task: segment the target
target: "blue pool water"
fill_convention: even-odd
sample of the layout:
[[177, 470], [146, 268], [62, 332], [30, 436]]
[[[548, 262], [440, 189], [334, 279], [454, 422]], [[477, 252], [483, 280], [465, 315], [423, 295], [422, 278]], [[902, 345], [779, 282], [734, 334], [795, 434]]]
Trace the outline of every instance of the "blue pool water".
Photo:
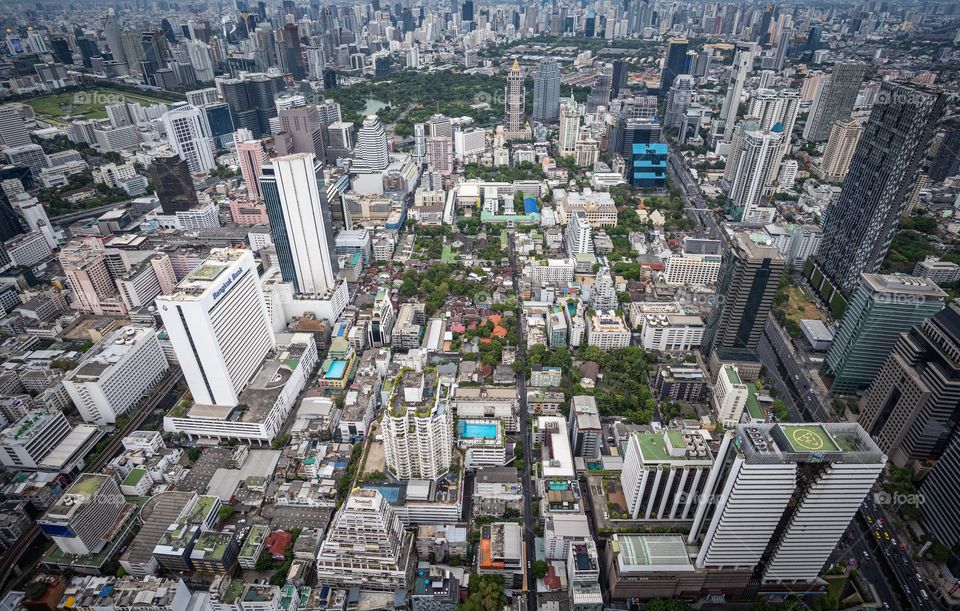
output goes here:
[[497, 435], [497, 428], [496, 424], [473, 423], [467, 422], [458, 422], [458, 433], [461, 438], [476, 439], [474, 438], [494, 439]]
[[330, 379], [335, 379], [343, 377], [347, 362], [339, 360], [335, 360], [330, 363], [324, 377]]

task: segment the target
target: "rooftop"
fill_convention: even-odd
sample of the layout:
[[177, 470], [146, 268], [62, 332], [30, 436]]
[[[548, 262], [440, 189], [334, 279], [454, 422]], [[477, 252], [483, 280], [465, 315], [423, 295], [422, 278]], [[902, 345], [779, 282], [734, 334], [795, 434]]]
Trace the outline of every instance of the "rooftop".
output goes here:
[[860, 425], [853, 423], [807, 423], [803, 424], [765, 423], [737, 426], [737, 444], [748, 460], [759, 463], [767, 463], [839, 461], [862, 464], [884, 464], [886, 456]]
[[679, 535], [648, 535], [640, 534], [634, 535], [616, 534], [611, 542], [614, 553], [618, 555], [618, 561], [625, 570], [672, 570], [693, 570], [683, 537]]

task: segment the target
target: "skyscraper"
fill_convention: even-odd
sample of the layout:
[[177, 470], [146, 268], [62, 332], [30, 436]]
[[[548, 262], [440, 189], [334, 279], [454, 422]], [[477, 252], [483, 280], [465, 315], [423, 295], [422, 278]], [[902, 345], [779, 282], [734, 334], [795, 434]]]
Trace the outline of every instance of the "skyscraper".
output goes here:
[[832, 388], [833, 394], [855, 394], [869, 386], [898, 338], [898, 334], [909, 329], [942, 309], [946, 294], [929, 279], [903, 275], [863, 274], [849, 302], [824, 361], [823, 370], [834, 377]]
[[446, 474], [451, 468], [454, 424], [452, 411], [448, 403], [449, 385], [441, 383], [435, 372], [404, 371], [398, 375], [384, 409], [381, 425], [384, 441], [384, 451], [388, 475], [400, 480], [417, 479], [435, 480]]
[[955, 125], [951, 128], [946, 130], [935, 155], [930, 165], [928, 176], [932, 182], [940, 182], [948, 177], [960, 174], [960, 127]]
[[572, 156], [575, 151], [575, 147], [579, 137], [580, 116], [577, 104], [573, 102], [562, 107], [560, 113], [560, 124], [558, 145], [559, 153], [562, 157]]
[[229, 107], [236, 127], [242, 127], [250, 130], [254, 138], [259, 138], [270, 132], [269, 120], [277, 116], [277, 109], [274, 101], [279, 87], [275, 78], [262, 74], [253, 74], [241, 79], [227, 79], [222, 81], [220, 85], [223, 96]]
[[730, 142], [736, 123], [736, 118], [745, 81], [752, 68], [753, 60], [753, 51], [749, 49], [738, 49], [735, 55], [731, 75], [727, 87], [727, 92], [720, 113], [720, 118], [723, 128], [723, 141]]
[[32, 144], [29, 132], [19, 111], [16, 107], [10, 105], [0, 106], [0, 145], [5, 148]]
[[[917, 86], [883, 82], [880, 91], [881, 99], [874, 106], [859, 143], [839, 197], [828, 209], [824, 223], [823, 241], [816, 256], [817, 268], [834, 287], [844, 292], [852, 291], [862, 273], [871, 273], [877, 271], [885, 257], [916, 182], [920, 165], [927, 151], [943, 110], [946, 96], [940, 91]], [[820, 281], [812, 283], [823, 295], [825, 288]]]
[[453, 145], [451, 139], [445, 136], [426, 137], [425, 145], [427, 166], [431, 170], [437, 171], [444, 175], [450, 175], [453, 170]]
[[952, 440], [931, 471], [923, 481], [918, 493], [923, 499], [921, 522], [924, 528], [935, 540], [953, 550], [960, 542], [960, 507], [957, 503], [956, 492], [957, 483], [960, 479], [960, 434], [955, 433]]
[[822, 80], [819, 94], [814, 99], [803, 134], [804, 139], [813, 142], [819, 142], [828, 139], [834, 122], [849, 118], [858, 94], [866, 65], [858, 62], [845, 62], [836, 64], [830, 77]]
[[743, 222], [769, 222], [758, 209], [767, 199], [771, 192], [769, 185], [772, 181], [770, 174], [776, 172], [778, 168], [775, 164], [782, 147], [783, 135], [783, 127], [778, 124], [768, 131], [748, 131], [743, 136], [736, 159], [728, 156], [728, 161], [736, 163], [729, 195], [730, 201]]
[[242, 176], [247, 187], [248, 194], [258, 200], [263, 200], [263, 195], [259, 181], [262, 167], [268, 163], [268, 156], [263, 140], [251, 140], [235, 144]]
[[169, 155], [155, 157], [149, 168], [150, 179], [153, 184], [164, 214], [174, 214], [179, 211], [186, 211], [196, 207], [199, 203], [189, 165], [178, 154], [173, 153]]
[[[295, 153], [313, 153], [320, 161], [325, 159], [324, 125], [321, 120], [320, 115], [315, 105], [305, 105], [300, 107], [284, 108], [278, 111], [281, 132], [289, 134], [292, 148], [284, 151], [284, 147], [279, 147], [277, 152], [281, 155]], [[284, 140], [278, 138], [278, 142]]]
[[679, 128], [683, 123], [691, 103], [693, 88], [693, 77], [689, 75], [679, 75], [674, 81], [673, 85], [668, 93], [666, 105], [666, 111], [664, 119], [664, 127], [669, 128]]
[[260, 182], [283, 279], [293, 283], [295, 292], [310, 295], [324, 295], [333, 288], [338, 269], [334, 245], [331, 214], [326, 198], [321, 161], [310, 153], [299, 153], [272, 159], [269, 165], [263, 167]]
[[561, 74], [558, 62], [552, 58], [545, 58], [539, 65], [534, 75], [534, 88], [532, 116], [534, 120], [546, 122], [556, 122], [559, 116], [560, 102], [560, 94]]
[[597, 74], [596, 79], [586, 102], [586, 113], [595, 113], [599, 107], [607, 107], [609, 106], [613, 74], [613, 68], [611, 64], [604, 63]]
[[773, 298], [777, 290], [784, 266], [784, 262], [776, 247], [757, 244], [745, 233], [739, 232], [734, 235], [731, 246], [724, 253], [717, 293], [723, 297], [721, 304], [713, 310], [707, 324], [703, 343], [706, 354], [716, 355], [719, 360], [752, 359], [773, 303]]
[[334, 518], [329, 531], [320, 548], [317, 558], [317, 578], [320, 583], [345, 587], [361, 586], [365, 589], [399, 591], [408, 587], [413, 575], [414, 564], [412, 560], [413, 534], [406, 532], [395, 512], [378, 490], [357, 488], [352, 491]]
[[377, 171], [383, 171], [389, 164], [389, 156], [385, 131], [380, 121], [376, 115], [370, 115], [365, 118], [362, 126], [358, 132], [355, 150], [355, 165], [362, 169]]
[[189, 387], [193, 401], [198, 404], [234, 408], [238, 403], [238, 397], [261, 366], [266, 355], [275, 348], [275, 341], [253, 253], [249, 250], [231, 249], [214, 249], [204, 262], [180, 282], [173, 294], [157, 296], [156, 304]]
[[294, 23], [289, 23], [284, 25], [282, 30], [283, 52], [283, 64], [287, 72], [291, 73], [294, 80], [302, 80], [305, 76], [298, 25]]
[[800, 94], [798, 90], [788, 89], [775, 90], [771, 89], [758, 89], [751, 99], [748, 115], [757, 118], [759, 130], [772, 130], [778, 123], [782, 126], [783, 138], [779, 151], [773, 161], [775, 168], [769, 178], [771, 184], [775, 178], [780, 165], [791, 143], [794, 127], [799, 110]]
[[833, 124], [826, 148], [819, 167], [819, 174], [823, 180], [831, 182], [842, 182], [848, 171], [855, 151], [863, 131], [862, 127], [855, 121], [850, 120], [838, 121]]
[[679, 74], [684, 74], [688, 72], [688, 59], [687, 55], [688, 45], [687, 39], [675, 38], [671, 38], [668, 43], [665, 60], [661, 74], [659, 93], [661, 98], [665, 97], [672, 86], [675, 79]]
[[126, 64], [127, 60], [123, 45], [122, 34], [117, 17], [112, 7], [110, 8], [107, 15], [104, 20], [103, 25], [104, 35], [108, 43], [114, 61], [121, 63]]
[[163, 114], [162, 119], [170, 147], [186, 162], [191, 172], [196, 173], [205, 172], [215, 167], [216, 163], [213, 156], [214, 149], [212, 140], [207, 132], [207, 124], [202, 110], [184, 103]]
[[864, 396], [858, 420], [896, 464], [903, 465], [909, 462], [935, 460], [944, 452], [951, 437], [956, 434], [960, 420], [960, 358], [960, 308], [955, 303], [901, 334]]
[[780, 424], [737, 425], [734, 435], [723, 438], [711, 478], [703, 492], [687, 542], [691, 545], [702, 542], [694, 565], [698, 568], [722, 568], [728, 571], [742, 570], [756, 585], [775, 583], [807, 583], [815, 581], [857, 510], [883, 470], [887, 458], [859, 425], [842, 423]]
[[515, 60], [507, 77], [507, 84], [505, 90], [505, 138], [510, 139], [524, 139], [527, 133], [524, 124], [524, 110], [525, 102], [524, 77], [519, 62]]

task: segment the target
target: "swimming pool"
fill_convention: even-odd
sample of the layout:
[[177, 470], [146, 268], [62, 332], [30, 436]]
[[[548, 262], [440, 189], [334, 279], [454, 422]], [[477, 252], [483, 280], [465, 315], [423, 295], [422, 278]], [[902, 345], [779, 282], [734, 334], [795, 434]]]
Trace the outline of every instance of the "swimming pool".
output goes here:
[[339, 360], [335, 360], [330, 363], [327, 369], [324, 377], [330, 379], [337, 379], [342, 377], [345, 371], [347, 362]]
[[478, 438], [489, 439], [494, 439], [497, 435], [497, 424], [466, 422], [458, 422], [458, 433], [459, 437], [467, 439], [474, 439]]

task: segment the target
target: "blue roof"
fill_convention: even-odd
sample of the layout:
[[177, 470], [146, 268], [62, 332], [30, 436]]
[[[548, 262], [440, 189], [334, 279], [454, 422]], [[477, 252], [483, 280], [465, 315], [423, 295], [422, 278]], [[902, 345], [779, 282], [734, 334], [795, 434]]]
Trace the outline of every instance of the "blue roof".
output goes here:
[[782, 133], [784, 130], [783, 126], [781, 122], [777, 122], [771, 129], [771, 132], [778, 133]]
[[535, 198], [528, 197], [523, 200], [524, 206], [524, 214], [539, 213], [539, 208]]
[[646, 144], [640, 143], [634, 143], [632, 146], [632, 154], [640, 154], [648, 152], [652, 152], [660, 154], [667, 154], [668, 150], [667, 144], [659, 143]]

